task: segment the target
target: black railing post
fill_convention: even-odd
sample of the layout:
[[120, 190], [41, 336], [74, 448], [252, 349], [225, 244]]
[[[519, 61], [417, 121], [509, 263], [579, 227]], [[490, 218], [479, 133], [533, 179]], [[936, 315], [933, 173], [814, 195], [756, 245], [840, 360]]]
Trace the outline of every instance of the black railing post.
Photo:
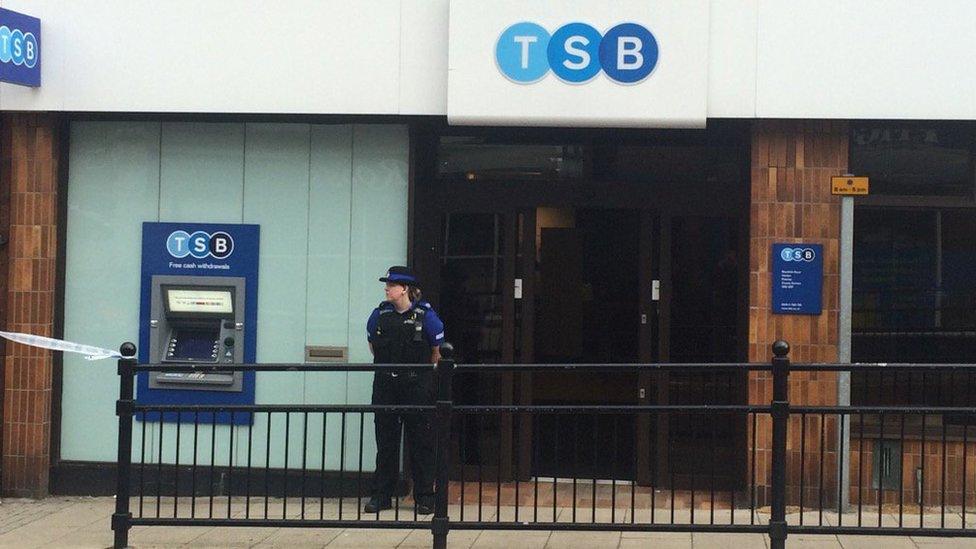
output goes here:
[[111, 527], [114, 532], [114, 548], [120, 549], [128, 546], [128, 533], [130, 528], [131, 514], [129, 508], [129, 496], [134, 396], [134, 378], [133, 367], [136, 363], [136, 348], [134, 344], [127, 342], [120, 346], [122, 357], [118, 361], [118, 374], [120, 378], [119, 398], [116, 407], [116, 413], [119, 418], [117, 472], [116, 508], [111, 521]]
[[435, 419], [437, 460], [434, 516], [431, 523], [434, 549], [446, 549], [449, 530], [448, 506], [449, 488], [451, 422], [453, 413], [452, 382], [455, 365], [453, 357], [453, 347], [448, 342], [441, 345], [441, 358], [434, 369], [437, 388], [436, 415]]
[[772, 360], [773, 390], [773, 400], [771, 404], [772, 428], [771, 498], [771, 513], [769, 525], [770, 549], [784, 549], [787, 536], [787, 524], [785, 518], [786, 470], [787, 433], [789, 414], [788, 382], [790, 365], [788, 355], [790, 346], [787, 342], [780, 340], [773, 344], [772, 349], [775, 356]]

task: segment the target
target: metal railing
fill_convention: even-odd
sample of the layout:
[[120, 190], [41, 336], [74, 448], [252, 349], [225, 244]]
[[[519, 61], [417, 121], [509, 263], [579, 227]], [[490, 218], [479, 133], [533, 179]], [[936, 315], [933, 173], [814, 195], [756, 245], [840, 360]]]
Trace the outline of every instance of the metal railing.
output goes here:
[[[437, 365], [255, 364], [200, 366], [139, 365], [134, 358], [120, 359], [119, 434], [117, 500], [112, 522], [116, 547], [126, 547], [130, 528], [137, 525], [318, 527], [430, 529], [433, 547], [446, 547], [450, 530], [520, 530], [714, 532], [769, 535], [772, 548], [783, 547], [788, 533], [976, 536], [976, 441], [970, 442], [976, 411], [972, 406], [840, 406], [807, 404], [831, 401], [835, 371], [976, 373], [976, 365], [895, 365], [789, 364], [787, 343], [777, 342], [771, 364], [671, 364], [455, 365], [448, 352]], [[152, 371], [379, 372], [434, 371], [435, 398], [423, 405], [144, 405], [134, 401], [134, 375]], [[516, 377], [533, 372], [557, 372], [564, 376], [600, 374], [600, 379], [645, 372], [659, 385], [648, 389], [660, 397], [655, 404], [534, 405], [510, 403], [454, 404], [454, 372]], [[419, 515], [401, 480], [392, 509], [368, 513], [362, 508], [370, 493], [373, 450], [364, 434], [375, 414], [426, 415], [436, 438], [434, 514]], [[670, 373], [688, 380], [702, 375], [700, 401], [671, 404], [666, 398]], [[725, 394], [716, 405], [717, 386], [744, 396], [746, 384], [753, 384], [752, 405]], [[122, 355], [134, 357], [135, 347], [126, 343]]]

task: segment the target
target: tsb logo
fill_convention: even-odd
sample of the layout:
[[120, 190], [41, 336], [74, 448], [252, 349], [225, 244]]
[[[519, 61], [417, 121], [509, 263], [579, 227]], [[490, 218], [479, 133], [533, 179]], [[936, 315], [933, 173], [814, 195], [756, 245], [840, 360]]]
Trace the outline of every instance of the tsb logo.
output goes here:
[[211, 256], [217, 259], [224, 259], [232, 254], [234, 246], [233, 238], [226, 232], [215, 232], [211, 234], [201, 231], [190, 234], [185, 231], [179, 230], [171, 233], [167, 238], [167, 251], [175, 258], [183, 258], [189, 255], [197, 259], [201, 259]]
[[780, 256], [783, 261], [790, 262], [792, 261], [797, 262], [812, 262], [816, 256], [815, 251], [811, 248], [790, 248], [788, 247], [781, 249]]
[[635, 84], [647, 78], [656, 66], [658, 59], [658, 45], [654, 35], [646, 28], [636, 23], [622, 23], [611, 28], [602, 34], [589, 24], [575, 22], [564, 25], [551, 34], [537, 23], [521, 22], [511, 26], [503, 32], [496, 43], [495, 56], [500, 71], [513, 82], [527, 84], [541, 80], [551, 70], [562, 81], [574, 84], [584, 83], [595, 77], [602, 69], [611, 80], [621, 84]]
[[17, 29], [12, 30], [5, 25], [0, 26], [0, 62], [5, 63], [13, 62], [14, 65], [32, 68], [36, 65], [38, 58], [38, 45], [36, 37], [30, 32], [25, 33]]

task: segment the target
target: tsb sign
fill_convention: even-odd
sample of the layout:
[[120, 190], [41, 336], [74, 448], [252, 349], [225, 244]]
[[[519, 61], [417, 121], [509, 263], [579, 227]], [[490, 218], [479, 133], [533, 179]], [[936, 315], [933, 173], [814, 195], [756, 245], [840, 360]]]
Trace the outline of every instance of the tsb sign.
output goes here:
[[220, 231], [209, 234], [203, 231], [197, 231], [191, 234], [181, 230], [173, 231], [167, 238], [166, 247], [170, 255], [175, 258], [183, 258], [189, 255], [197, 259], [203, 259], [209, 256], [219, 259], [224, 259], [232, 254], [234, 247], [234, 240], [228, 233]]
[[496, 43], [495, 56], [499, 70], [511, 81], [521, 84], [530, 84], [541, 80], [550, 70], [562, 81], [573, 84], [582, 84], [596, 77], [602, 69], [611, 80], [620, 84], [634, 84], [648, 78], [658, 62], [658, 45], [654, 36], [647, 28], [635, 23], [623, 23], [612, 27], [602, 34], [595, 28], [585, 23], [575, 22], [564, 25], [551, 34], [540, 25], [529, 22], [520, 22], [509, 27], [503, 32]]
[[40, 20], [23, 14], [0, 8], [0, 81], [34, 87], [40, 86], [41, 59], [41, 43]]
[[11, 29], [4, 25], [0, 27], [0, 62], [5, 63], [12, 63], [18, 66], [23, 65], [29, 68], [33, 68], [36, 64], [38, 56], [38, 45], [36, 37], [30, 32], [25, 33], [18, 29]]
[[815, 251], [811, 248], [794, 248], [786, 247], [781, 250], [780, 255], [781, 259], [786, 262], [812, 262], [816, 257]]

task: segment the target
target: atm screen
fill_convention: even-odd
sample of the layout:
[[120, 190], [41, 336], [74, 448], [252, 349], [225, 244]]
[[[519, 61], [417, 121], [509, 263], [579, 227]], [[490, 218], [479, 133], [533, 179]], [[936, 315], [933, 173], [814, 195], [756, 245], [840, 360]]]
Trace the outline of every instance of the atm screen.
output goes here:
[[233, 303], [232, 294], [229, 289], [205, 289], [165, 288], [167, 310], [172, 313], [205, 313], [228, 314], [233, 313]]
[[171, 341], [172, 348], [168, 354], [169, 360], [186, 360], [214, 362], [215, 343], [219, 340], [219, 325], [212, 328], [174, 329]]

